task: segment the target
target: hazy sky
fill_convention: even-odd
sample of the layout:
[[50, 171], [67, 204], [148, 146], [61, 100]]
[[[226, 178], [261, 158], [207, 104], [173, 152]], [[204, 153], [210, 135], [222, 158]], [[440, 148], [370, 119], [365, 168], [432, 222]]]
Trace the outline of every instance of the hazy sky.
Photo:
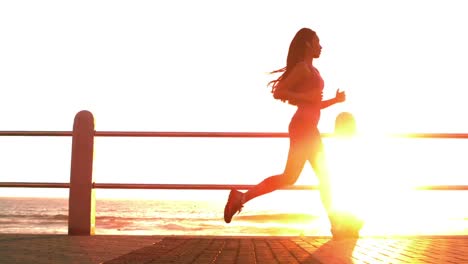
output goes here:
[[[50, 1], [0, 1], [0, 109], [1, 115], [0, 130], [71, 130], [74, 114], [83, 109], [91, 111], [96, 119], [96, 130], [165, 131], [285, 131], [295, 108], [274, 100], [266, 83], [275, 77], [266, 73], [285, 66], [288, 46], [296, 31], [307, 26], [318, 32], [323, 48], [321, 58], [314, 62], [325, 80], [325, 97], [333, 96], [337, 88], [347, 92], [347, 102], [323, 111], [320, 126], [323, 132], [332, 131], [335, 117], [341, 110], [355, 113], [359, 131], [408, 132], [468, 132], [466, 93], [468, 57], [466, 27], [468, 21], [464, 0], [390, 0], [256, 1], [245, 0], [229, 1], [186, 0], [174, 1]], [[63, 163], [68, 169], [69, 152], [59, 157], [63, 162], [51, 161], [52, 166]], [[14, 149], [17, 139], [2, 139], [3, 144]], [[56, 146], [43, 143], [35, 150]], [[3, 150], [4, 157], [12, 157], [12, 152]], [[15, 153], [20, 160], [24, 152]], [[12, 165], [12, 172], [19, 169]], [[42, 181], [32, 177], [30, 181]]]
[[375, 129], [387, 131], [468, 131], [468, 123], [460, 123], [468, 109], [465, 99], [468, 38], [464, 32], [468, 21], [461, 1], [335, 1], [201, 1], [1, 1], [0, 6], [0, 85], [2, 92], [0, 107], [2, 114], [1, 130], [71, 130], [74, 114], [85, 108], [95, 114], [97, 130], [285, 131], [294, 108], [273, 100], [265, 84], [274, 77], [265, 73], [284, 66], [290, 40], [300, 27], [310, 27], [318, 32], [323, 48], [322, 58], [315, 62], [325, 80], [327, 96], [332, 96], [338, 87], [348, 93], [348, 102], [323, 112], [322, 130], [332, 130], [334, 118], [339, 111], [353, 111], [363, 130]]

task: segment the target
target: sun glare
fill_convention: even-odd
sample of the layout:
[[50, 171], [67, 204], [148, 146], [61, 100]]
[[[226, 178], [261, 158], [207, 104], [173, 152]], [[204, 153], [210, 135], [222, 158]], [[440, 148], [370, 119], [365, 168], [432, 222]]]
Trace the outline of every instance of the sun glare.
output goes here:
[[[333, 201], [336, 210], [348, 212], [353, 214], [364, 220], [366, 224], [361, 233], [368, 234], [408, 234], [423, 233], [434, 229], [433, 227], [440, 226], [446, 216], [443, 212], [431, 210], [431, 202], [420, 200], [421, 192], [413, 189], [417, 184], [415, 178], [408, 177], [408, 170], [412, 175], [416, 169], [412, 160], [398, 161], [396, 157], [402, 157], [402, 148], [396, 145], [394, 140], [384, 137], [368, 137], [356, 135], [358, 136], [337, 139], [334, 145], [330, 145], [327, 157], [331, 180]], [[414, 156], [424, 156], [424, 148], [418, 153]]]

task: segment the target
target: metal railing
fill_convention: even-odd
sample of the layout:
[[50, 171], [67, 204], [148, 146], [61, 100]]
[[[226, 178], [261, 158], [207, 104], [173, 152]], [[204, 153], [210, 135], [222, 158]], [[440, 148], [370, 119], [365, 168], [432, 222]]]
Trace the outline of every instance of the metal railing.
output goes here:
[[[288, 133], [276, 132], [157, 132], [135, 131], [94, 131], [94, 116], [88, 111], [80, 111], [75, 117], [73, 131], [0, 131], [0, 136], [43, 137], [72, 137], [71, 170], [70, 183], [38, 182], [0, 182], [0, 188], [69, 188], [69, 202], [68, 235], [93, 235], [95, 224], [95, 189], [159, 189], [182, 190], [228, 190], [234, 188], [241, 190], [249, 189], [255, 185], [217, 184], [163, 184], [95, 183], [92, 176], [94, 137], [179, 137], [232, 138], [288, 138]], [[387, 134], [388, 137], [417, 138], [468, 139], [468, 134], [462, 133], [402, 133], [400, 134]], [[468, 191], [468, 185], [427, 185], [412, 187], [416, 190], [461, 191]], [[285, 190], [319, 190], [317, 185], [292, 185], [280, 189]], [[322, 133], [322, 137], [333, 137], [334, 133]]]
[[[240, 190], [248, 190], [256, 185], [242, 184], [151, 184], [129, 183], [98, 183], [92, 182], [92, 189], [150, 189], [173, 190], [229, 190], [233, 188]], [[70, 183], [40, 182], [0, 182], [0, 188], [6, 187], [17, 188], [70, 188]], [[417, 190], [448, 191], [468, 190], [468, 185], [424, 185], [422, 186], [415, 186], [410, 189]], [[318, 190], [318, 185], [292, 185], [281, 188], [281, 190]]]
[[[283, 132], [187, 132], [165, 131], [161, 132], [141, 131], [94, 131], [94, 137], [161, 137], [206, 138], [287, 138], [289, 133]], [[403, 138], [421, 138], [444, 139], [468, 139], [468, 133], [387, 133], [384, 137]], [[71, 131], [21, 131], [0, 131], [0, 136], [32, 137], [67, 137], [72, 136], [73, 132]], [[333, 137], [335, 133], [321, 133], [321, 137]]]

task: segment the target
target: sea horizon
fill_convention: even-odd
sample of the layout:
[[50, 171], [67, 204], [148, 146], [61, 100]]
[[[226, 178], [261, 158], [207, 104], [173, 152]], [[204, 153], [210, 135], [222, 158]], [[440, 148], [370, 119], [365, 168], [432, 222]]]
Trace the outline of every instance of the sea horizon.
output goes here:
[[[344, 209], [355, 213], [365, 220], [361, 235], [447, 235], [468, 234], [468, 204], [461, 202], [468, 200], [468, 191], [412, 191], [411, 187], [419, 185], [463, 185], [466, 181], [466, 168], [464, 158], [468, 149], [468, 141], [456, 139], [403, 139], [357, 138], [350, 140], [323, 138], [336, 202]], [[249, 202], [229, 225], [223, 222], [223, 211], [229, 190], [112, 190], [96, 189], [96, 234], [150, 235], [154, 234], [237, 235], [330, 235], [330, 227], [317, 191], [279, 191], [259, 197]], [[288, 139], [226, 139], [100, 138], [96, 138], [93, 171], [94, 181], [100, 183], [216, 184], [256, 184], [268, 176], [280, 173], [284, 168], [288, 145]], [[25, 233], [67, 234], [68, 204], [67, 200], [69, 189], [27, 188], [0, 188], [2, 196], [13, 196], [17, 198], [0, 198], [0, 233]], [[21, 182], [69, 182], [70, 164], [70, 139], [56, 138], [15, 138], [2, 141], [5, 164], [2, 168], [2, 181]], [[306, 166], [295, 185], [317, 185], [317, 178], [310, 166]], [[44, 148], [49, 149], [48, 155], [41, 154]], [[39, 198], [59, 195], [62, 198]], [[36, 198], [18, 198], [22, 196], [36, 196]]]
[[[236, 215], [230, 224], [225, 224], [222, 217], [224, 201], [202, 200], [189, 201], [185, 200], [160, 200], [125, 198], [96, 198], [96, 218], [95, 235], [197, 235], [250, 236], [273, 235], [295, 236], [299, 235], [314, 236], [326, 236], [330, 234], [326, 215], [320, 204], [317, 192], [313, 192], [310, 205], [303, 209], [299, 206], [282, 206], [277, 203], [269, 203], [267, 198], [245, 206], [240, 214]], [[67, 234], [68, 208], [68, 198], [14, 197], [0, 197], [0, 233], [27, 234]], [[465, 210], [454, 214], [447, 211], [441, 213], [433, 212], [427, 206], [421, 205], [419, 209], [415, 207], [412, 215], [396, 215], [402, 212], [408, 213], [407, 209], [399, 212], [398, 208], [390, 208], [380, 211], [381, 217], [365, 218], [366, 223], [361, 231], [361, 235], [381, 236], [402, 235], [468, 235], [468, 211]], [[273, 200], [279, 199], [283, 194], [277, 193]], [[410, 206], [415, 206], [419, 201], [413, 201]], [[429, 195], [425, 197], [420, 197], [420, 201], [426, 200]]]

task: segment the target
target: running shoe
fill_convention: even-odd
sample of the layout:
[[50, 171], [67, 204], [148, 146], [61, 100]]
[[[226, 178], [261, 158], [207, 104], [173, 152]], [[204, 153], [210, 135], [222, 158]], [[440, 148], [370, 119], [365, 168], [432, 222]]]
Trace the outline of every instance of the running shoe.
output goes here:
[[224, 219], [226, 223], [230, 223], [234, 215], [242, 210], [243, 205], [242, 203], [242, 199], [243, 193], [234, 189], [232, 189], [229, 195], [229, 197], [224, 210]]

